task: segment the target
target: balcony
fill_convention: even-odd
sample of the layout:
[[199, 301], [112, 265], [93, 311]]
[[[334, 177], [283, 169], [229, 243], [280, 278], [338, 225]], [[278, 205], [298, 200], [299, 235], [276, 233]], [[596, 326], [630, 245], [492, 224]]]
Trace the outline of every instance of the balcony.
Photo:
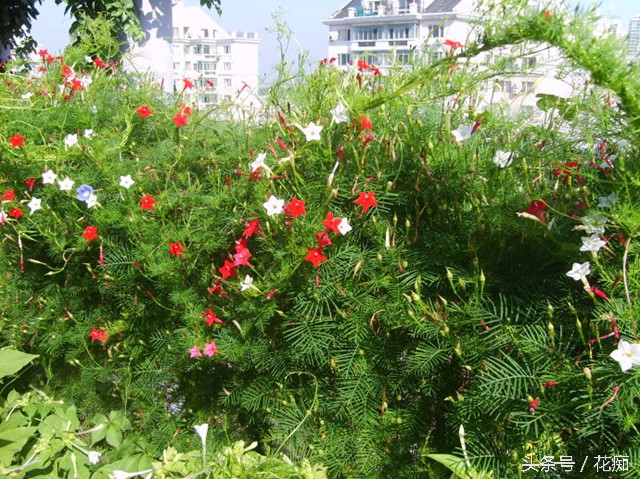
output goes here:
[[356, 5], [347, 9], [347, 16], [352, 18], [357, 17], [380, 16], [390, 16], [401, 15], [418, 14], [418, 3], [411, 3], [405, 8], [396, 8], [392, 5], [378, 5], [376, 8], [366, 9], [361, 5]]

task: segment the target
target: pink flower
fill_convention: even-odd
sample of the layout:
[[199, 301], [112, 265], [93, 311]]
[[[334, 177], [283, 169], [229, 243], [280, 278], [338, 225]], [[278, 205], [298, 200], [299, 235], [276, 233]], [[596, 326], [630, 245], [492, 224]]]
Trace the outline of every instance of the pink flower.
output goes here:
[[211, 357], [215, 354], [219, 353], [219, 352], [216, 346], [215, 341], [211, 341], [205, 344], [205, 348], [203, 353], [208, 356]]
[[195, 345], [189, 350], [190, 352], [190, 358], [193, 358], [198, 357], [202, 355], [200, 348], [196, 345]]

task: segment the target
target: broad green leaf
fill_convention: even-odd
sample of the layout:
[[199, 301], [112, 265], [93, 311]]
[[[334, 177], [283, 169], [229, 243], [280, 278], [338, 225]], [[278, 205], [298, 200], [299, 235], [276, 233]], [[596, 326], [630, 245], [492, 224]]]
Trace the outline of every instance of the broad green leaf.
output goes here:
[[37, 429], [36, 427], [19, 427], [14, 429], [3, 431], [0, 435], [0, 463], [6, 466], [11, 465], [15, 455], [17, 454], [34, 435]]
[[10, 375], [13, 375], [36, 358], [39, 356], [37, 355], [28, 354], [12, 349], [0, 350], [0, 379]]
[[462, 458], [448, 454], [427, 454], [426, 457], [428, 457], [443, 465], [453, 472], [459, 479], [491, 479], [493, 473], [479, 472], [467, 466]]

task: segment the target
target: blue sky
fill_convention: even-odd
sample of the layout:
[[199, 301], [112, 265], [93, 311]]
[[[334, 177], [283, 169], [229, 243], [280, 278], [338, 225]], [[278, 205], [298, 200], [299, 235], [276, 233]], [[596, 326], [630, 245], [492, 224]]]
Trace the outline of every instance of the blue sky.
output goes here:
[[[256, 31], [262, 39], [260, 69], [261, 73], [269, 72], [274, 64], [279, 60], [278, 45], [274, 31], [276, 24], [272, 15], [277, 15], [286, 24], [302, 47], [310, 53], [310, 58], [315, 61], [325, 57], [327, 53], [327, 27], [320, 21], [329, 17], [347, 2], [347, 0], [326, 0], [320, 1], [298, 0], [222, 0], [222, 16], [218, 17], [215, 12], [210, 13], [222, 27], [229, 31], [233, 30]], [[43, 0], [39, 16], [33, 27], [33, 35], [43, 47], [47, 48], [53, 53], [60, 53], [68, 41], [67, 33], [71, 20], [63, 15], [64, 7], [55, 5], [54, 0]], [[604, 0], [600, 3], [603, 16], [622, 20], [625, 29], [630, 18], [640, 15], [640, 3], [636, 0]], [[570, 5], [590, 6], [594, 3], [590, 0], [567, 0]], [[294, 58], [299, 46], [293, 41], [290, 47], [292, 54], [287, 58]], [[185, 0], [186, 5], [199, 5], [198, 0]]]

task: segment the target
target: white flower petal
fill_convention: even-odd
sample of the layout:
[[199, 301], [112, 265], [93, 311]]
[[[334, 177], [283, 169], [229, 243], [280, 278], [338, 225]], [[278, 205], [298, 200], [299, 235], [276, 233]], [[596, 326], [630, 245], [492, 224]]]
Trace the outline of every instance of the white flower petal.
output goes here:
[[41, 199], [40, 199], [33, 197], [27, 205], [30, 209], [30, 214], [32, 214], [36, 211], [42, 208], [41, 203]]
[[284, 204], [284, 200], [276, 198], [275, 196], [271, 195], [268, 201], [262, 204], [267, 211], [267, 216], [271, 216], [283, 213], [284, 209], [283, 210]]

